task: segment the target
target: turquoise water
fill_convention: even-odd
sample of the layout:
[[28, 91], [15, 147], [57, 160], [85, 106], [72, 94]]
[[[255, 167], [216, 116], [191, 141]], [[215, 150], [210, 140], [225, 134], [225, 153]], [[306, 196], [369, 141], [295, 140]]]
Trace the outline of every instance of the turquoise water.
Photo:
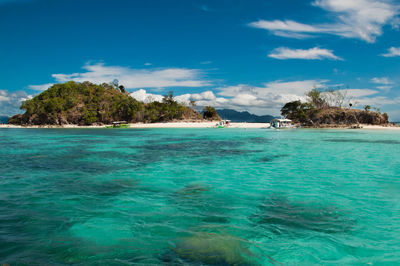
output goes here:
[[394, 265], [400, 263], [400, 131], [340, 130], [195, 129], [0, 129], [0, 263], [33, 265], [66, 264], [89, 265], [275, 265]]

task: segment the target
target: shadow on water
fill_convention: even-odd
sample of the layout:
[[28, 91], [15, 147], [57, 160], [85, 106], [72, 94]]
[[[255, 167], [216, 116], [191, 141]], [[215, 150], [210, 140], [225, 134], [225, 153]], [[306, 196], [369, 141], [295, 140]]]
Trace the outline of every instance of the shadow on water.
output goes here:
[[189, 213], [193, 216], [194, 215], [203, 222], [207, 224], [226, 224], [230, 222], [228, 215], [231, 205], [229, 199], [221, 195], [215, 193], [210, 193], [212, 187], [208, 185], [200, 184], [189, 184], [184, 187], [178, 190], [171, 195], [171, 199], [172, 203], [176, 205], [181, 211]]
[[210, 158], [215, 157], [221, 157], [236, 156], [254, 153], [263, 152], [263, 150], [257, 150], [241, 149], [245, 142], [239, 141], [207, 140], [206, 139], [192, 139], [178, 142], [152, 141], [147, 141], [144, 145], [129, 146], [128, 148], [139, 151], [137, 153], [132, 155], [129, 160], [132, 162], [136, 162], [142, 165], [158, 162], [167, 159], [178, 158], [207, 159], [202, 163], [208, 163], [212, 162]]
[[128, 179], [115, 179], [103, 182], [99, 181], [84, 179], [62, 179], [56, 183], [57, 188], [64, 193], [75, 195], [88, 196], [96, 196], [113, 197], [125, 192], [129, 192], [133, 190], [136, 190], [139, 184], [138, 180]]
[[267, 143], [271, 143], [272, 141], [272, 139], [270, 139], [263, 137], [251, 137], [253, 138], [248, 138], [245, 140], [251, 143], [262, 144]]
[[277, 155], [270, 155], [262, 157], [256, 161], [261, 162], [270, 162], [278, 160], [281, 158], [284, 158], [289, 156], [286, 154], [279, 154]]
[[359, 139], [348, 139], [334, 138], [332, 139], [325, 139], [323, 140], [327, 142], [340, 143], [361, 143], [380, 144], [400, 144], [400, 141], [396, 140], [385, 140], [379, 139], [375, 140]]
[[325, 233], [345, 233], [351, 231], [357, 222], [336, 208], [334, 207], [318, 206], [310, 203], [292, 202], [283, 197], [278, 197], [274, 196], [264, 201], [259, 207], [259, 211], [250, 218], [257, 226], [262, 226], [276, 234], [289, 233], [297, 233], [303, 230], [310, 230]]

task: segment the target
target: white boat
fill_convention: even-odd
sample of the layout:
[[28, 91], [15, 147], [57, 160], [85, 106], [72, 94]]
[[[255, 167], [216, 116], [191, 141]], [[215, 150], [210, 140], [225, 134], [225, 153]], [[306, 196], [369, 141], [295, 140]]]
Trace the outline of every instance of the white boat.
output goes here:
[[296, 128], [296, 126], [294, 125], [292, 120], [288, 119], [274, 119], [270, 121], [270, 128], [280, 129], [289, 128]]
[[218, 123], [216, 125], [217, 128], [224, 128], [230, 126], [231, 120], [223, 120]]

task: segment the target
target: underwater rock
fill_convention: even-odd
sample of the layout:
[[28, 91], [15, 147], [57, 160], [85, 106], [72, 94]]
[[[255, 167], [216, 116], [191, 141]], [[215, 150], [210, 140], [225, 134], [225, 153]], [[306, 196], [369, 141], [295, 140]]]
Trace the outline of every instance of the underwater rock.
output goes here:
[[210, 223], [215, 223], [224, 224], [229, 223], [229, 219], [226, 217], [218, 215], [209, 215], [202, 219], [203, 222]]
[[246, 139], [248, 141], [252, 143], [256, 143], [260, 144], [273, 142], [272, 141], [272, 139], [270, 139], [263, 137], [254, 137]]
[[193, 196], [198, 195], [202, 193], [210, 190], [211, 188], [212, 187], [200, 184], [190, 184], [181, 189], [176, 192], [177, 195], [186, 196]]
[[284, 154], [280, 154], [282, 155], [270, 155], [263, 157], [258, 160], [258, 162], [271, 162], [278, 159], [286, 157], [288, 157], [288, 155]]
[[289, 202], [286, 198], [274, 197], [263, 203], [260, 207], [259, 214], [253, 215], [252, 219], [259, 225], [267, 226], [272, 231], [278, 234], [290, 231], [309, 230], [326, 233], [340, 233], [349, 231], [355, 226], [355, 221], [342, 213], [337, 208], [329, 207], [317, 207], [300, 203], [295, 203]]
[[251, 265], [251, 263], [247, 257], [251, 255], [250, 251], [243, 246], [243, 240], [228, 234], [222, 234], [203, 232], [198, 232], [189, 237], [183, 238], [178, 241], [176, 248], [173, 249], [180, 258], [188, 262], [197, 263], [202, 263], [210, 265]]
[[136, 188], [138, 186], [138, 182], [136, 180], [128, 179], [117, 179], [106, 182], [93, 186], [93, 192], [99, 195], [104, 196], [112, 196], [117, 195], [121, 193], [129, 191]]

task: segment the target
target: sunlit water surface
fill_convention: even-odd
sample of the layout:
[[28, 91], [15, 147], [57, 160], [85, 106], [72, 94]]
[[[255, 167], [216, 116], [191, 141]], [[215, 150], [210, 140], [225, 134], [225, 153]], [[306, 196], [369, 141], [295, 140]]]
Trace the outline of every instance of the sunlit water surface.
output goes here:
[[395, 264], [400, 264], [400, 131], [333, 130], [198, 129], [0, 129], [0, 263], [36, 265], [62, 264], [144, 265], [232, 265]]

